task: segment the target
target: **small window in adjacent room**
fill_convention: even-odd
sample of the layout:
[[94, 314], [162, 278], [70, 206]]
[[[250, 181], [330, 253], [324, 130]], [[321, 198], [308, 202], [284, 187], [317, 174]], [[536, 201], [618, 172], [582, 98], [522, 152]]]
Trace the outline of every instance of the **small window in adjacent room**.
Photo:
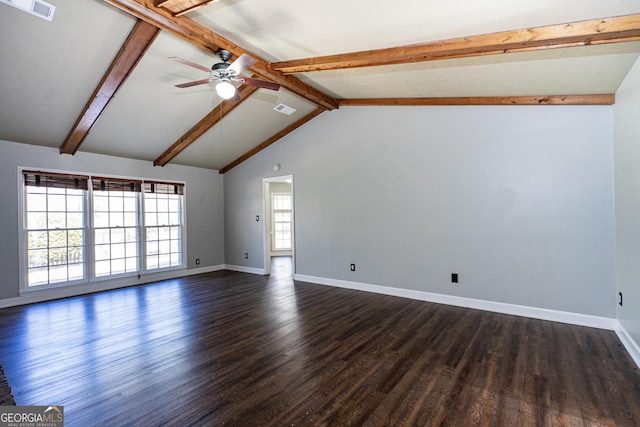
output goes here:
[[276, 251], [279, 250], [292, 250], [292, 195], [289, 193], [275, 193], [272, 195], [273, 229], [272, 249]]
[[58, 283], [81, 281], [86, 279], [85, 253], [86, 229], [85, 209], [88, 186], [88, 176], [23, 171], [25, 191], [24, 229], [26, 233], [26, 281], [28, 288]]
[[182, 258], [183, 226], [183, 214], [182, 209], [183, 203], [184, 185], [180, 184], [156, 182], [144, 182], [144, 201], [145, 257], [146, 269], [150, 270], [181, 266], [183, 262]]

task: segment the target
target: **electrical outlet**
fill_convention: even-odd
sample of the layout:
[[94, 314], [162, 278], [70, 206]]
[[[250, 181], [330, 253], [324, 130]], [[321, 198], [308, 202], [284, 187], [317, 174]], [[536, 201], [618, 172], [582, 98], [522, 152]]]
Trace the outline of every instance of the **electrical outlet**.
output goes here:
[[451, 282], [454, 283], [458, 283], [458, 274], [456, 273], [452, 273], [451, 276]]
[[198, 265], [200, 264], [200, 259], [199, 258], [195, 260], [195, 264]]
[[351, 264], [350, 265], [350, 271], [352, 271], [352, 272], [356, 270], [355, 264], [353, 263]]
[[618, 304], [621, 306], [623, 306], [623, 296], [621, 292], [619, 292], [618, 295]]

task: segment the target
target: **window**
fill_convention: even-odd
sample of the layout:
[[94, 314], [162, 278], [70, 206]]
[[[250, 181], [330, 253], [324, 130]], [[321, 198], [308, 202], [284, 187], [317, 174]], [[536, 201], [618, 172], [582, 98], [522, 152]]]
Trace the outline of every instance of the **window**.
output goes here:
[[139, 195], [141, 191], [141, 181], [108, 178], [92, 177], [93, 201], [94, 253], [95, 259], [94, 268], [95, 276], [100, 277], [135, 272], [139, 271], [139, 224], [138, 215]]
[[86, 276], [85, 261], [85, 211], [88, 177], [38, 172], [24, 172], [25, 196], [26, 265], [26, 279], [28, 286], [39, 286], [57, 283], [83, 280]]
[[273, 228], [273, 237], [272, 242], [273, 250], [291, 250], [292, 246], [291, 224], [292, 220], [292, 194], [277, 193], [272, 194]]
[[144, 187], [146, 267], [150, 270], [182, 265], [182, 200], [184, 189], [184, 185], [149, 182], [145, 182]]
[[123, 276], [183, 266], [183, 207], [184, 184], [34, 171], [26, 171], [22, 172], [24, 178], [23, 239], [25, 250], [23, 259], [24, 270], [23, 287], [31, 289], [82, 283], [117, 276]]

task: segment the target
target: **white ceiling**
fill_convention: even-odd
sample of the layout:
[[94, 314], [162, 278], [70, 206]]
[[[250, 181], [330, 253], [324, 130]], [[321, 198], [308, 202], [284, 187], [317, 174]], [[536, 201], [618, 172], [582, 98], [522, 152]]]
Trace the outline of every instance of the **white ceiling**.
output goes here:
[[[535, 1], [489, 0], [471, 2], [467, 0], [379, 2], [360, 0], [343, 1], [219, 0], [185, 15], [270, 62], [429, 42], [451, 38], [640, 13], [640, 0], [539, 0]], [[56, 147], [61, 145], [137, 20], [101, 0], [47, 0], [57, 7], [52, 23], [0, 4], [0, 139]], [[635, 42], [428, 62], [297, 74], [302, 81], [335, 98], [377, 98], [613, 94], [640, 53], [640, 42]], [[173, 85], [206, 77], [206, 73], [169, 60], [168, 56], [178, 56], [208, 67], [219, 59], [164, 31], [160, 33], [84, 141], [79, 150], [153, 161], [221, 102], [211, 84], [179, 90]], [[315, 104], [283, 89], [277, 92], [261, 89], [171, 161], [172, 163], [220, 169], [316, 108]], [[291, 117], [272, 110], [280, 102], [298, 109]]]

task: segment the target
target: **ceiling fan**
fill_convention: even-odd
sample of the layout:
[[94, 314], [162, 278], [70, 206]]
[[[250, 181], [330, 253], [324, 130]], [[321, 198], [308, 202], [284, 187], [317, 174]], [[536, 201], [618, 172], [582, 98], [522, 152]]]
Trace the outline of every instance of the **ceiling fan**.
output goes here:
[[213, 65], [210, 69], [206, 67], [178, 57], [168, 58], [211, 74], [208, 78], [176, 85], [174, 86], [180, 88], [185, 88], [217, 81], [216, 88], [218, 95], [224, 99], [236, 101], [240, 99], [239, 95], [234, 84], [240, 85], [245, 84], [251, 86], [279, 91], [280, 85], [273, 82], [242, 76], [240, 74], [247, 69], [257, 63], [257, 60], [247, 54], [243, 54], [231, 63], [227, 62], [232, 58], [232, 53], [224, 49], [220, 49], [215, 54], [223, 61]]

